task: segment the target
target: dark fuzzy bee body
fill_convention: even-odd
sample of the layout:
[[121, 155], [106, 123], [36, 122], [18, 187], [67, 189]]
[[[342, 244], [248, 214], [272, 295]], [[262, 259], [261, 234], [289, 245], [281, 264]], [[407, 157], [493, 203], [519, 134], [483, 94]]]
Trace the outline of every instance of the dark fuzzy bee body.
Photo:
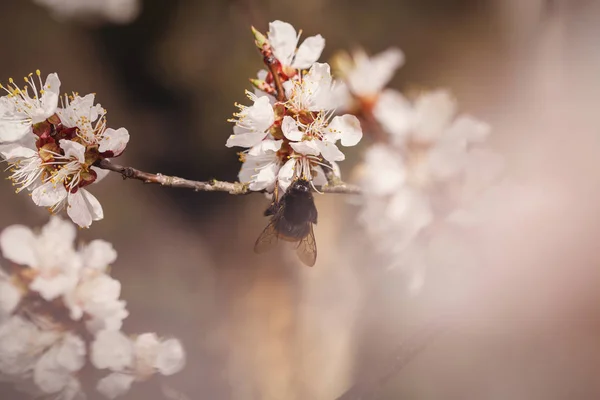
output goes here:
[[255, 245], [255, 251], [260, 254], [274, 247], [279, 239], [290, 242], [298, 242], [297, 253], [301, 261], [309, 266], [313, 266], [316, 261], [317, 250], [312, 225], [317, 223], [317, 212], [309, 181], [302, 179], [298, 179], [293, 182], [279, 201], [275, 201], [265, 212], [265, 216], [272, 216], [269, 224], [258, 238]]

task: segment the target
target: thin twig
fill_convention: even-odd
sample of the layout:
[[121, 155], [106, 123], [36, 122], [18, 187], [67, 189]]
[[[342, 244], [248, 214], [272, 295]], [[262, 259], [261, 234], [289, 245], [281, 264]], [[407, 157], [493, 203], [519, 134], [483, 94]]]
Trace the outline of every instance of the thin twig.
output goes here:
[[281, 102], [285, 100], [285, 93], [281, 81], [280, 77], [277, 70], [278, 61], [272, 54], [264, 57], [264, 63], [268, 68], [273, 78], [277, 94], [276, 99]]
[[[178, 177], [159, 174], [148, 173], [131, 167], [122, 166], [103, 159], [95, 164], [96, 167], [118, 173], [122, 175], [123, 179], [132, 179], [139, 180], [145, 183], [154, 184], [158, 184], [169, 187], [191, 189], [195, 191], [218, 192], [225, 192], [235, 195], [244, 195], [254, 192], [249, 189], [247, 185], [239, 182], [228, 182], [215, 180], [211, 180], [207, 182], [190, 180]], [[318, 191], [326, 193], [349, 194], [360, 194], [361, 190], [358, 186], [341, 183], [333, 186], [329, 185], [320, 187]]]

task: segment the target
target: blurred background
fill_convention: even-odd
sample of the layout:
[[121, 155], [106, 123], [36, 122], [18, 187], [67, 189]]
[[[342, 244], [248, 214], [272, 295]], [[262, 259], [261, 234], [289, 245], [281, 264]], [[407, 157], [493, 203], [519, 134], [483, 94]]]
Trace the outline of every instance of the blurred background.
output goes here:
[[[166, 382], [192, 399], [275, 400], [335, 399], [356, 383], [361, 387], [390, 369], [396, 355], [423, 348], [367, 398], [436, 400], [441, 399], [600, 399], [600, 256], [597, 243], [600, 232], [600, 135], [597, 119], [600, 103], [600, 2], [591, 0], [310, 0], [299, 1], [251, 0], [204, 1], [196, 0], [143, 0], [139, 16], [131, 24], [117, 25], [55, 19], [47, 9], [27, 0], [3, 0], [0, 21], [5, 37], [0, 43], [2, 83], [40, 68], [43, 75], [58, 71], [64, 92], [94, 93], [108, 112], [109, 127], [127, 127], [132, 139], [120, 162], [143, 170], [198, 179], [235, 180], [240, 166], [234, 149], [224, 147], [235, 102], [245, 102], [244, 91], [262, 64], [249, 28], [252, 24], [265, 33], [269, 20], [282, 19], [303, 30], [306, 36], [321, 33], [327, 40], [323, 61], [339, 50], [363, 46], [372, 54], [396, 45], [405, 52], [407, 61], [390, 86], [407, 91], [413, 87], [450, 88], [464, 110], [493, 125], [492, 146], [505, 157], [506, 178], [480, 206], [490, 221], [483, 227], [441, 244], [419, 295], [408, 294], [405, 273], [379, 266], [370, 255], [370, 246], [354, 219], [357, 207], [345, 195], [317, 195], [319, 257], [315, 268], [304, 268], [285, 248], [259, 257], [251, 249], [268, 220], [261, 215], [268, 202], [263, 195], [237, 196], [162, 188], [110, 176], [93, 191], [104, 207], [106, 218], [79, 234], [83, 240], [102, 238], [113, 243], [119, 254], [112, 273], [121, 282], [130, 313], [123, 330], [130, 333], [151, 331], [180, 338], [188, 353], [187, 367]], [[49, 216], [4, 181], [0, 185], [0, 227], [16, 223], [41, 227]], [[163, 399], [154, 382], [135, 385], [126, 399]], [[364, 147], [356, 146], [341, 166], [348, 181]], [[23, 398], [9, 386], [0, 384], [1, 399]], [[463, 263], [458, 253], [466, 249], [478, 249], [478, 258]], [[431, 341], [431, 326], [442, 326]]]

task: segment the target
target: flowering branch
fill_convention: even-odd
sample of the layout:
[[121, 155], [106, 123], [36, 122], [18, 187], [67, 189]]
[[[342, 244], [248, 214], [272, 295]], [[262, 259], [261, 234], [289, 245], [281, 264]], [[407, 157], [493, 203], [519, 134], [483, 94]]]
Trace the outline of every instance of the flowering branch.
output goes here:
[[[95, 164], [96, 167], [114, 172], [120, 173], [124, 179], [134, 179], [151, 184], [158, 184], [169, 187], [191, 189], [195, 191], [218, 192], [226, 192], [233, 195], [245, 195], [253, 192], [245, 184], [238, 182], [231, 182], [212, 180], [207, 182], [190, 180], [178, 177], [149, 173], [130, 167], [121, 166], [104, 159]], [[359, 187], [341, 182], [334, 185], [328, 185], [320, 187], [319, 191], [326, 193], [349, 194], [361, 194], [361, 190]]]

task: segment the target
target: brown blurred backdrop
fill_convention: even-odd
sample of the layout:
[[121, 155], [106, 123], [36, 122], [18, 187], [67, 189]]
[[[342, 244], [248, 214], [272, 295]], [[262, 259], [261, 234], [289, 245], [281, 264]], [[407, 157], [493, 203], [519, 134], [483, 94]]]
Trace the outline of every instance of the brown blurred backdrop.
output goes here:
[[[598, 234], [600, 188], [598, 124], [595, 120], [600, 104], [600, 8], [597, 1], [575, 0], [324, 0], [285, 1], [263, 0], [145, 0], [141, 16], [131, 26], [96, 26], [54, 21], [46, 10], [26, 0], [2, 0], [0, 78], [19, 78], [38, 68], [44, 73], [59, 72], [63, 91], [93, 92], [108, 111], [109, 127], [127, 126], [132, 138], [121, 162], [144, 170], [193, 178], [235, 180], [239, 166], [235, 150], [225, 148], [234, 101], [244, 102], [244, 90], [262, 64], [248, 27], [252, 24], [264, 32], [270, 20], [281, 19], [303, 29], [306, 36], [320, 33], [327, 39], [324, 61], [337, 50], [360, 45], [375, 53], [395, 44], [406, 52], [407, 62], [391, 84], [397, 88], [446, 86], [456, 94], [462, 108], [494, 126], [493, 146], [506, 156], [507, 172], [513, 183], [500, 190], [487, 209], [494, 223], [472, 235], [472, 241], [450, 244], [450, 248], [481, 247], [485, 255], [473, 265], [431, 268], [423, 292], [414, 298], [407, 294], [405, 274], [378, 266], [369, 255], [370, 246], [353, 219], [357, 209], [342, 196], [318, 195], [319, 223], [316, 232], [320, 255], [315, 268], [304, 268], [285, 250], [257, 257], [251, 247], [266, 222], [261, 213], [267, 202], [261, 194], [241, 197], [147, 186], [112, 175], [93, 190], [105, 209], [105, 219], [80, 234], [82, 239], [102, 238], [114, 243], [119, 255], [112, 272], [121, 282], [131, 315], [123, 328], [130, 333], [152, 331], [181, 338], [189, 356], [186, 369], [165, 382], [193, 399], [274, 400], [332, 400], [388, 362], [396, 346], [440, 315], [451, 314], [449, 328], [379, 390], [376, 399], [524, 399], [600, 399], [600, 316]], [[0, 185], [0, 227], [20, 223], [38, 227], [47, 221], [47, 213], [33, 205], [25, 194], [15, 195], [7, 180]], [[163, 399], [153, 382], [137, 385], [127, 399]], [[360, 159], [360, 146], [350, 152], [342, 168], [347, 174]], [[21, 398], [7, 386], [0, 386], [1, 399]]]

